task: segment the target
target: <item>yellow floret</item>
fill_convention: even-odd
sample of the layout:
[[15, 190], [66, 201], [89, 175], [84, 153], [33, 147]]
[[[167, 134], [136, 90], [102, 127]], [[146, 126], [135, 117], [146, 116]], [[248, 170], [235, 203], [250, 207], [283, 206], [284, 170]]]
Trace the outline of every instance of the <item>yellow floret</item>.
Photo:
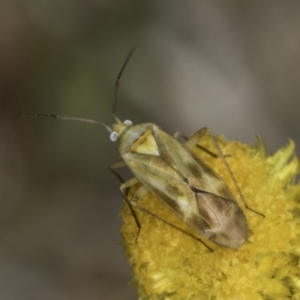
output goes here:
[[[299, 161], [294, 155], [294, 144], [291, 140], [287, 146], [279, 150], [272, 156], [268, 155], [264, 146], [259, 138], [257, 146], [242, 144], [236, 141], [227, 143], [223, 137], [217, 137], [218, 141], [231, 169], [248, 204], [252, 208], [264, 214], [265, 218], [248, 210], [246, 210], [224, 165], [221, 158], [214, 158], [195, 147], [195, 153], [210, 165], [224, 180], [229, 186], [246, 216], [250, 230], [250, 236], [246, 244], [237, 250], [222, 248], [204, 240], [214, 251], [209, 251], [204, 245], [187, 235], [140, 211], [135, 209], [142, 226], [140, 234], [136, 243], [137, 226], [126, 204], [121, 214], [124, 221], [121, 231], [126, 252], [133, 270], [134, 277], [133, 281], [138, 287], [139, 299], [168, 300], [231, 300], [300, 299], [300, 185], [291, 182], [299, 171]], [[137, 202], [160, 217], [192, 234], [197, 235], [190, 229], [164, 205], [149, 193]], [[201, 140], [201, 145], [215, 153], [215, 148], [209, 137]], [[134, 192], [135, 186], [129, 191], [129, 196]]]

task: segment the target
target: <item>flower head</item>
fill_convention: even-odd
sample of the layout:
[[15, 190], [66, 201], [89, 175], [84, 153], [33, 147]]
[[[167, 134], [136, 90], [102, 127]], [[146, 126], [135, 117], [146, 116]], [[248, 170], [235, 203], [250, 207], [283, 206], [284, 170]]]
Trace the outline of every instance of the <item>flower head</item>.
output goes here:
[[[228, 142], [222, 137], [216, 137], [249, 207], [265, 215], [265, 217], [246, 209], [237, 192], [231, 178], [220, 157], [215, 158], [196, 147], [193, 152], [207, 163], [229, 186], [246, 217], [250, 231], [248, 241], [238, 249], [221, 248], [203, 239], [204, 243], [215, 250], [211, 251], [201, 243], [188, 235], [135, 208], [142, 227], [136, 242], [137, 226], [126, 204], [122, 211], [123, 225], [121, 230], [127, 255], [133, 270], [135, 282], [141, 299], [211, 300], [286, 299], [300, 299], [300, 185], [292, 182], [299, 170], [299, 161], [294, 155], [294, 143], [290, 140], [287, 146], [278, 150], [274, 155], [269, 156], [261, 140], [254, 146], [240, 143], [236, 141]], [[168, 207], [149, 193], [138, 200], [138, 204], [161, 218], [191, 234], [196, 235], [185, 223], [172, 213]], [[200, 141], [201, 145], [213, 152], [217, 152], [209, 137], [205, 137]], [[128, 198], [138, 188], [137, 184], [129, 191]]]

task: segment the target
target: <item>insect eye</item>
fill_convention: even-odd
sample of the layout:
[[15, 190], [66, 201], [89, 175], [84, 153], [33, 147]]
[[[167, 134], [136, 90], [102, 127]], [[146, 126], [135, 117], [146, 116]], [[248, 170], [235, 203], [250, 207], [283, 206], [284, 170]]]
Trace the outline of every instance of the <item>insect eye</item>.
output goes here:
[[125, 120], [123, 123], [128, 126], [131, 125], [132, 125], [132, 121], [130, 120]]
[[114, 142], [116, 141], [118, 137], [118, 133], [115, 131], [113, 131], [110, 135], [110, 139], [113, 143]]

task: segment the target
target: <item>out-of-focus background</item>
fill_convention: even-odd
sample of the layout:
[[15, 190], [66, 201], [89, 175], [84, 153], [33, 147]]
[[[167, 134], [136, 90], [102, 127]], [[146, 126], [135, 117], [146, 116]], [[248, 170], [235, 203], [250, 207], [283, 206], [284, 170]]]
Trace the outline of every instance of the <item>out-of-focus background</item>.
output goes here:
[[286, 144], [288, 138], [294, 139], [300, 150], [300, 1], [170, 1], [149, 1], [53, 0], [43, 1], [1, 0], [0, 5], [0, 250], [0, 299], [70, 299], [75, 300], [98, 299], [119, 300], [136, 299], [135, 289], [127, 284], [131, 281], [130, 267], [124, 256], [119, 232], [121, 221], [118, 214], [122, 206], [118, 180], [108, 171], [109, 165], [119, 160], [117, 145], [110, 142], [108, 133], [100, 126], [41, 118], [20, 118], [17, 108], [25, 112], [43, 112], [91, 118], [111, 124], [111, 101], [116, 77], [130, 49], [135, 45], [136, 51], [122, 76], [117, 114], [122, 120], [129, 119], [136, 123], [153, 121], [171, 133], [178, 131], [191, 134], [204, 126], [209, 126], [217, 134], [224, 134], [229, 140], [236, 139], [249, 143], [255, 142], [255, 135], [261, 135], [271, 152]]

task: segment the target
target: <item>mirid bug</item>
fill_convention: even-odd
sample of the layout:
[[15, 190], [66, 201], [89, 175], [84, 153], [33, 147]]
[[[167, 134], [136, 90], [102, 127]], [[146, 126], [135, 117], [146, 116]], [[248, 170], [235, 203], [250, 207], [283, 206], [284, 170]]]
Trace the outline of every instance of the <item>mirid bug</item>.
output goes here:
[[[101, 122], [86, 119], [46, 114], [20, 114], [28, 116], [46, 116], [60, 119], [100, 124], [110, 132], [111, 142], [119, 141], [119, 152], [123, 161], [113, 165], [111, 169], [123, 183], [120, 188], [129, 206], [138, 226], [140, 226], [133, 207], [146, 211], [135, 202], [141, 195], [150, 191], [176, 215], [198, 234], [218, 245], [230, 248], [239, 248], [247, 241], [249, 232], [247, 220], [229, 188], [225, 182], [203, 161], [194, 155], [192, 150], [205, 132], [209, 132], [224, 163], [247, 209], [251, 210], [246, 203], [223, 154], [212, 132], [206, 128], [200, 130], [190, 137], [185, 143], [181, 143], [177, 140], [178, 134], [171, 136], [152, 123], [134, 125], [128, 120], [121, 122], [115, 115], [119, 83], [122, 74], [134, 50], [132, 49], [121, 69], [116, 81], [113, 100], [112, 113], [116, 123], [111, 127]], [[127, 165], [135, 177], [125, 183], [114, 169]], [[142, 184], [138, 190], [131, 199], [127, 199], [126, 190], [138, 182]], [[151, 215], [155, 216], [154, 212], [147, 212]]]

